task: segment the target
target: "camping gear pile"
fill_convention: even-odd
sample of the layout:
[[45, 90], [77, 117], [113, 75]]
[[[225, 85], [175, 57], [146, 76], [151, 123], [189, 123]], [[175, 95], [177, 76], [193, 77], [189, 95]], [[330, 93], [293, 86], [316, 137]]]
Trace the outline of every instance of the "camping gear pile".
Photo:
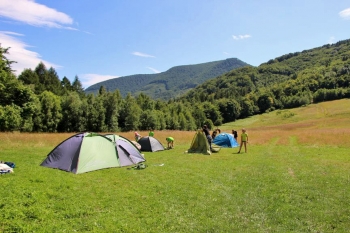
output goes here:
[[0, 174], [1, 174], [13, 173], [13, 171], [14, 173], [13, 168], [15, 168], [15, 163], [11, 162], [8, 162], [0, 161]]

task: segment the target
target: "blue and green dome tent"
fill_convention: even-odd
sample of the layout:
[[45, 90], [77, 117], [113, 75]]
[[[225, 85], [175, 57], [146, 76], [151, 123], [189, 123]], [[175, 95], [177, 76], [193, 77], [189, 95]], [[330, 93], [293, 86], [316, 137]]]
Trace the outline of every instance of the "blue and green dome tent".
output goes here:
[[57, 146], [48, 154], [46, 159], [41, 164], [41, 166], [63, 170], [77, 174], [97, 170], [106, 168], [127, 166], [146, 161], [134, 144], [125, 138], [117, 135], [103, 135], [96, 133], [80, 133], [70, 137], [62, 142]]
[[214, 138], [213, 142], [214, 144], [222, 147], [226, 147], [231, 148], [238, 147], [239, 145], [237, 141], [234, 138], [232, 134], [225, 133], [221, 133]]

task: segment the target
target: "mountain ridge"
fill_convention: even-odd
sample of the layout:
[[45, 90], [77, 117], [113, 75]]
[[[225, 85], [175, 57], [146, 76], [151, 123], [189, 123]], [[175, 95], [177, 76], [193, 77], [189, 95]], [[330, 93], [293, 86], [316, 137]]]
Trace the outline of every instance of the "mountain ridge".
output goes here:
[[167, 70], [167, 71], [155, 74], [138, 74], [119, 77], [94, 84], [85, 89], [86, 94], [92, 93], [97, 94], [101, 86], [105, 87], [107, 91], [113, 92], [117, 89], [120, 91], [121, 95], [125, 97], [129, 93], [136, 95], [142, 92], [154, 99], [163, 99], [167, 100], [181, 96], [198, 85], [212, 78], [214, 78], [234, 69], [250, 65], [236, 58], [228, 58], [228, 59], [203, 63], [186, 65], [174, 66]]

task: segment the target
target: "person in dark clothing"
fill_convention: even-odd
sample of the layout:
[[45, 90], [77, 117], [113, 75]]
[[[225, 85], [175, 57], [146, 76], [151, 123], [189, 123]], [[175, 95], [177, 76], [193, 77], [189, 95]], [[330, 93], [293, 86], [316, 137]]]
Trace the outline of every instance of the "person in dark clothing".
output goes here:
[[214, 140], [217, 134], [217, 130], [215, 130], [213, 131], [211, 136], [213, 140]]
[[203, 131], [208, 141], [210, 147], [210, 151], [212, 148], [211, 143], [212, 145], [212, 138], [211, 136], [208, 128], [207, 125], [204, 125], [203, 127]]
[[237, 141], [238, 135], [237, 130], [236, 132], [233, 128], [232, 133], [233, 135], [235, 140]]

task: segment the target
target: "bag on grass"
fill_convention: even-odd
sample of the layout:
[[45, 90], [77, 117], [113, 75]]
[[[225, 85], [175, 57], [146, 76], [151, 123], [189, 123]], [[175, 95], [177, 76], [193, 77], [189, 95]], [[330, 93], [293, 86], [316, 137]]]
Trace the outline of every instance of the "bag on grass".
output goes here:
[[143, 163], [140, 163], [132, 167], [128, 168], [129, 169], [139, 170], [144, 169], [148, 166], [147, 165]]
[[5, 164], [12, 168], [15, 168], [15, 163], [11, 162], [4, 162], [4, 164]]

